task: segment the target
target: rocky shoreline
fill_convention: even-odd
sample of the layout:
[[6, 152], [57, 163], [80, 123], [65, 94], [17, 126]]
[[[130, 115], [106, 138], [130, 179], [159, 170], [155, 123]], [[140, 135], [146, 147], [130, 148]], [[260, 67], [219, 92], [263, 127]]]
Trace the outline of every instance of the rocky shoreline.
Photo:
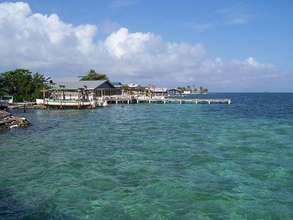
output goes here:
[[26, 118], [22, 117], [14, 116], [10, 113], [3, 110], [0, 110], [0, 130], [8, 129], [18, 127], [25, 128], [31, 125], [30, 124], [30, 123]]

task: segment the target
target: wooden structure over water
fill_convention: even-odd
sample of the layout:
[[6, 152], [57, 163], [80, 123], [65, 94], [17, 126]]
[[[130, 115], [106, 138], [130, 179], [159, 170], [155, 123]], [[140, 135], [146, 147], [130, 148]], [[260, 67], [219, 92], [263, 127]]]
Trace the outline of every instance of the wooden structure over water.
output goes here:
[[137, 104], [141, 103], [168, 104], [230, 104], [232, 103], [231, 99], [226, 98], [224, 99], [188, 99], [168, 98], [163, 98], [165, 97], [160, 98], [140, 97], [133, 97], [113, 96], [111, 97], [105, 97], [105, 100], [110, 104]]
[[228, 105], [232, 103], [231, 99], [225, 98], [227, 99], [189, 99], [169, 98], [159, 97], [153, 98], [145, 96], [145, 97], [139, 96], [141, 97], [131, 96], [107, 96], [101, 97], [97, 100], [86, 101], [76, 100], [62, 100], [42, 99], [38, 99], [34, 102], [15, 103], [6, 107], [11, 109], [15, 108], [22, 109], [26, 112], [26, 109], [44, 109], [48, 108], [61, 109], [93, 109], [99, 107], [104, 107], [110, 104], [226, 104]]
[[121, 88], [116, 88], [110, 81], [106, 80], [91, 80], [89, 81], [84, 81], [66, 82], [62, 83], [54, 84], [48, 89], [43, 91], [43, 99], [36, 99], [37, 104], [42, 105], [48, 108], [59, 108], [57, 109], [74, 108], [80, 109], [87, 108], [95, 108], [99, 106], [103, 106], [108, 103], [104, 103], [103, 97], [117, 95], [121, 95]]
[[187, 99], [183, 97], [168, 97], [167, 89], [161, 88], [147, 88], [148, 92], [142, 93], [123, 93], [121, 85], [117, 87], [107, 80], [100, 81], [83, 81], [69, 82], [54, 84], [48, 89], [43, 91], [43, 99], [36, 99], [36, 104], [44, 106], [47, 108], [57, 108], [61, 109], [68, 108], [75, 108], [79, 109], [88, 108], [95, 108], [101, 106], [106, 106], [109, 104], [136, 104], [143, 103], [166, 104], [231, 104], [231, 99]]
[[96, 108], [97, 104], [97, 102], [93, 100], [89, 101], [75, 100], [44, 100], [42, 104], [49, 108], [65, 109], [67, 108], [74, 109], [74, 108], [78, 109], [95, 108]]

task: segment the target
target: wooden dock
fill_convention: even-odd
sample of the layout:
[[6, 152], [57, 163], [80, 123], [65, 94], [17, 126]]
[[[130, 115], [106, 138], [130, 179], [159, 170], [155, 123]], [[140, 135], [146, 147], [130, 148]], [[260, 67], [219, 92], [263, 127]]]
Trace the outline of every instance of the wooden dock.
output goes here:
[[106, 100], [108, 104], [132, 104], [147, 103], [152, 104], [150, 103], [157, 104], [230, 104], [232, 103], [231, 99], [227, 98], [223, 99], [188, 99], [168, 98], [159, 98], [139, 97], [108, 97], [104, 99]]
[[[163, 100], [160, 100], [159, 103], [166, 104], [231, 104], [231, 99], [167, 99]], [[155, 100], [151, 100], [150, 102], [152, 103], [153, 102], [157, 103], [159, 101]]]
[[36, 102], [31, 102], [15, 103], [12, 105], [8, 105], [0, 102], [0, 109], [23, 109], [24, 113], [28, 109], [44, 109], [48, 108], [63, 109], [86, 109], [106, 106], [109, 104], [227, 104], [227, 105], [231, 104], [231, 99], [227, 98], [223, 99], [195, 99], [173, 98], [156, 97], [138, 96], [108, 96], [104, 97], [100, 97], [96, 100], [80, 101], [82, 100], [64, 100], [42, 99], [37, 99]]

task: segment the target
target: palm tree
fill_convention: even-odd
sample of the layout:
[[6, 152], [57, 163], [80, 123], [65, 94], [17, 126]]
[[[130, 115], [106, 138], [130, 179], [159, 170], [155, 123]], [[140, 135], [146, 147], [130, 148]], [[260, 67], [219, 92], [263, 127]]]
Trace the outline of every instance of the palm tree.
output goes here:
[[82, 76], [80, 80], [82, 81], [95, 80], [108, 80], [108, 76], [107, 78], [106, 74], [96, 73], [97, 72], [93, 69], [92, 69], [84, 76]]

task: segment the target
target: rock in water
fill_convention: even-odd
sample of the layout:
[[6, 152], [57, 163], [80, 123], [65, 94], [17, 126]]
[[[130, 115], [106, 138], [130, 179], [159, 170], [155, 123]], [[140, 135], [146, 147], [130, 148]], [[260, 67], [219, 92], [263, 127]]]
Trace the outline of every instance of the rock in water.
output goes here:
[[11, 116], [11, 114], [5, 111], [1, 110], [0, 111], [0, 120], [1, 120], [7, 117]]
[[30, 123], [26, 118], [22, 117], [13, 116], [9, 113], [5, 111], [0, 111], [0, 128], [4, 129], [11, 128], [20, 127], [24, 128], [29, 126], [30, 124]]

